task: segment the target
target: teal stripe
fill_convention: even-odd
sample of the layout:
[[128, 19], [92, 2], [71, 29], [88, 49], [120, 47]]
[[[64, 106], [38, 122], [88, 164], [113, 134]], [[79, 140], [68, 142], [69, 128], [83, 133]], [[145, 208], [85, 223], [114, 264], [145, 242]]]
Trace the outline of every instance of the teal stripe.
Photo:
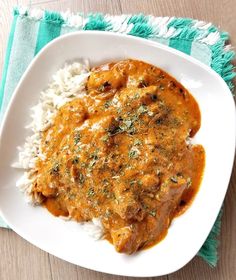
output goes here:
[[103, 14], [98, 13], [96, 14], [90, 14], [88, 17], [88, 21], [84, 27], [84, 30], [98, 30], [103, 31], [108, 30], [112, 27], [110, 23], [106, 21]]
[[181, 39], [181, 42], [180, 39], [176, 38], [171, 38], [169, 44], [169, 46], [185, 53], [186, 54], [190, 55], [191, 51], [192, 42], [191, 40], [187, 40]]
[[131, 35], [144, 38], [148, 38], [152, 36], [153, 34], [153, 29], [149, 24], [145, 23], [136, 23], [128, 34]]
[[37, 34], [39, 25], [39, 22], [31, 19], [27, 17], [21, 17], [19, 16], [15, 26], [14, 41], [13, 39], [12, 45], [11, 52], [8, 63], [8, 71], [5, 83], [5, 90], [3, 99], [2, 108], [1, 114], [3, 114], [8, 104], [14, 90], [19, 80], [29, 64], [32, 60], [34, 56], [34, 51], [36, 43]]
[[194, 21], [192, 19], [188, 18], [174, 18], [170, 23], [169, 21], [168, 28], [172, 27], [177, 28], [181, 28], [188, 27], [194, 23]]
[[141, 23], [147, 23], [149, 18], [149, 17], [142, 14], [139, 14], [131, 16], [129, 20], [128, 19], [128, 24], [134, 23], [132, 24]]
[[40, 23], [38, 34], [36, 47], [35, 50], [35, 54], [36, 54], [48, 43], [52, 40], [60, 36], [61, 31], [61, 27], [64, 22], [64, 21], [59, 13], [47, 12], [46, 10], [44, 17], [44, 18]]
[[17, 22], [17, 14], [14, 14], [14, 16], [11, 29], [9, 36], [6, 53], [5, 60], [4, 64], [2, 77], [0, 89], [0, 111], [1, 113], [1, 109], [3, 100], [4, 92], [6, 84], [6, 80], [8, 71], [8, 68], [11, 51], [14, 38], [16, 22]]

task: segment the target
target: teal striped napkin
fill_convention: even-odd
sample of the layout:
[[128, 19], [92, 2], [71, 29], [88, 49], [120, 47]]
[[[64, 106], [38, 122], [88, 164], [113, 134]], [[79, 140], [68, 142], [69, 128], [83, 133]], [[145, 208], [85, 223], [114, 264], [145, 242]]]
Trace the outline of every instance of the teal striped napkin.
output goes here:
[[[163, 17], [145, 16], [141, 14], [135, 15], [125, 15], [113, 16], [93, 13], [86, 15], [80, 13], [72, 14], [70, 12], [60, 13], [35, 9], [20, 8], [14, 9], [14, 16], [7, 49], [0, 90], [0, 100], [1, 116], [2, 116], [8, 104], [14, 90], [23, 73], [33, 58], [48, 42], [61, 35], [80, 30], [95, 30], [116, 32], [144, 38], [155, 41], [179, 50], [195, 58], [209, 66], [217, 72], [225, 81], [231, 90], [233, 88], [232, 80], [235, 75], [231, 61], [235, 54], [227, 44], [228, 34], [220, 31], [210, 23], [200, 21], [187, 18]], [[218, 257], [217, 252], [218, 241], [217, 240], [220, 230], [221, 211], [211, 232], [198, 254], [201, 257], [212, 266], [216, 265]], [[7, 227], [5, 223], [0, 220], [0, 226]]]

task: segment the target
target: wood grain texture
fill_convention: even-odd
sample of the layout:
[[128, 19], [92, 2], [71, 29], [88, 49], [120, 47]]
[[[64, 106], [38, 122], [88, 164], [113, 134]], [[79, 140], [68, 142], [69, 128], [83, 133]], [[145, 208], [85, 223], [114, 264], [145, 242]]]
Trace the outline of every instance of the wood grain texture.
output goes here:
[[[71, 11], [96, 12], [103, 12], [112, 14], [131, 13], [141, 13], [152, 14], [158, 16], [171, 16], [190, 17], [212, 22], [224, 30], [230, 32], [232, 45], [236, 47], [236, 4], [235, 0], [155, 0], [50, 0], [34, 0], [30, 1], [24, 0], [0, 0], [0, 77], [2, 72], [3, 60], [6, 48], [7, 38], [10, 28], [12, 9], [17, 4], [25, 5], [30, 4], [34, 7], [60, 11], [70, 9]], [[17, 279], [22, 280], [59, 280], [63, 279], [78, 280], [127, 280], [131, 278], [123, 277], [113, 276], [84, 269], [61, 260], [40, 250], [27, 242], [10, 230], [0, 229], [0, 280], [7, 280]], [[222, 231], [220, 237], [221, 244], [219, 250], [220, 259], [217, 268], [213, 269], [200, 259], [196, 257], [188, 264], [183, 268], [177, 272], [163, 277], [153, 278], [148, 278], [162, 280], [166, 279], [173, 280], [231, 280], [235, 279], [236, 271], [236, 211], [235, 203], [236, 195], [236, 162], [235, 164], [226, 198], [222, 223]]]

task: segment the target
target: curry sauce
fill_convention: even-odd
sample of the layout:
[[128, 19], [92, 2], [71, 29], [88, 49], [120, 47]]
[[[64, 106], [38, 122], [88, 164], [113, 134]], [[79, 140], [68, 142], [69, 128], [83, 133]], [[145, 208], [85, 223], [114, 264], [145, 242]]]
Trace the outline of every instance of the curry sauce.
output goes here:
[[53, 125], [43, 133], [41, 146], [46, 159], [37, 161], [37, 176], [32, 191], [38, 194], [49, 211], [56, 216], [68, 216], [79, 222], [89, 221], [95, 218], [100, 218], [104, 229], [104, 237], [113, 243], [117, 251], [130, 254], [142, 248], [148, 247], [158, 242], [164, 237], [173, 218], [183, 212], [190, 204], [199, 187], [203, 173], [205, 157], [204, 148], [200, 145], [192, 145], [189, 139], [195, 135], [201, 126], [201, 117], [198, 105], [192, 95], [179, 83], [172, 77], [160, 69], [144, 62], [135, 60], [125, 60], [114, 63], [109, 63], [92, 69], [86, 85], [86, 94], [68, 102], [59, 109], [54, 119]]

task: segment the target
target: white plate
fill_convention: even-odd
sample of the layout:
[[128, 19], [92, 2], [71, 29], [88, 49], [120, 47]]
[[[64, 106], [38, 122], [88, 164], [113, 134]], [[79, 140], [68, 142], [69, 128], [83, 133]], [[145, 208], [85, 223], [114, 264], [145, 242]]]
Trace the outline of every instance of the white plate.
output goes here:
[[[4, 120], [1, 132], [0, 155], [0, 206], [3, 217], [13, 230], [31, 243], [56, 256], [75, 264], [98, 271], [127, 276], [158, 276], [173, 272], [181, 268], [195, 256], [207, 237], [214, 223], [223, 201], [229, 181], [234, 157], [235, 143], [235, 108], [232, 96], [226, 84], [213, 70], [187, 55], [173, 49], [143, 39], [103, 32], [79, 32], [60, 37], [49, 44], [38, 54], [29, 67], [18, 85]], [[15, 186], [15, 183], [22, 173], [9, 166], [17, 159], [17, 151], [16, 147], [24, 143], [27, 132], [24, 128], [29, 122], [30, 108], [38, 101], [40, 91], [46, 87], [55, 71], [64, 65], [65, 61], [73, 61], [79, 58], [88, 58], [93, 66], [109, 61], [127, 58], [133, 58], [145, 61], [164, 69], [187, 87], [199, 103], [202, 115], [202, 126], [196, 137], [196, 141], [204, 146], [206, 153], [206, 164], [204, 176], [200, 189], [192, 205], [185, 214], [174, 220], [165, 239], [154, 247], [131, 256], [117, 253], [111, 244], [106, 241], [94, 241], [74, 222], [67, 222], [54, 217], [41, 207], [33, 207], [25, 203], [23, 196]]]

